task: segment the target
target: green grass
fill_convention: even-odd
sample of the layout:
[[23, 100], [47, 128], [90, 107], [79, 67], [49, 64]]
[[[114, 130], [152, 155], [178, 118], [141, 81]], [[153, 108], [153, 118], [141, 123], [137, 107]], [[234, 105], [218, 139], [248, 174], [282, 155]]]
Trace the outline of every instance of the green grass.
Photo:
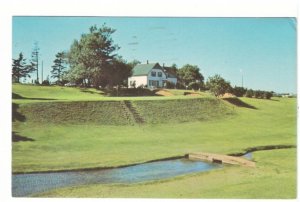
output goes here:
[[196, 99], [189, 99], [185, 100], [181, 99], [172, 100], [154, 101], [133, 101], [133, 104], [144, 119], [149, 123], [156, 123], [154, 124], [163, 123], [177, 123], [193, 121], [203, 121], [215, 119], [229, 115], [233, 114], [233, 110], [222, 101], [214, 98], [200, 98]]
[[55, 100], [92, 100], [99, 99], [104, 96], [104, 92], [94, 89], [90, 88], [88, 89], [71, 87], [51, 86], [43, 86], [29, 85], [16, 84], [12, 85], [12, 92], [22, 97], [26, 100], [32, 101], [37, 100], [43, 101], [44, 100], [48, 101]]
[[[125, 105], [123, 101], [67, 101], [65, 102], [43, 102], [33, 103], [13, 104], [13, 115], [15, 118], [18, 114], [25, 117], [27, 123], [33, 122], [38, 123], [86, 124], [115, 125], [132, 125], [134, 121], [133, 117], [129, 110]], [[145, 119], [146, 123], [176, 123], [203, 120], [201, 121], [221, 118], [229, 114], [233, 114], [233, 110], [222, 101], [214, 98], [194, 98], [196, 99], [150, 100], [139, 100], [131, 101], [137, 112]]]
[[222, 169], [207, 172], [187, 175], [169, 179], [144, 183], [139, 183], [130, 185], [122, 184], [104, 185], [98, 184], [64, 188], [53, 190], [49, 192], [35, 195], [41, 197], [80, 197], [129, 198], [215, 198], [219, 198], [266, 199], [295, 199], [297, 190], [296, 171], [296, 149], [280, 149], [282, 150], [262, 151], [253, 153], [254, 160], [256, 161], [256, 168], [250, 168], [235, 166], [227, 166]]
[[[271, 100], [241, 98], [242, 102], [254, 108], [239, 107], [224, 101], [213, 99], [207, 94], [201, 98], [190, 96], [178, 95], [166, 97], [162, 96], [140, 97], [107, 97], [97, 94], [82, 92], [75, 88], [67, 88], [66, 92], [70, 90], [79, 93], [72, 92], [61, 94], [61, 90], [54, 90], [61, 87], [50, 87], [49, 91], [60, 91], [52, 95], [36, 91], [32, 93], [28, 89], [14, 85], [13, 92], [23, 97], [54, 99], [59, 100], [27, 99], [14, 99], [13, 102], [19, 104], [13, 111], [17, 114], [20, 121], [13, 121], [13, 129], [19, 135], [34, 139], [34, 141], [13, 142], [12, 147], [12, 172], [24, 172], [117, 166], [135, 163], [200, 151], [224, 154], [242, 152], [245, 148], [268, 145], [287, 144], [296, 145], [296, 118], [297, 112], [296, 98], [278, 98]], [[231, 167], [221, 170], [146, 184], [129, 185], [99, 185], [77, 188], [69, 188], [46, 194], [43, 196], [72, 196], [135, 197], [228, 198], [295, 198], [295, 167], [296, 161], [295, 150], [291, 149], [281, 150], [255, 153], [255, 159], [258, 163], [257, 169], [248, 169], [240, 167]], [[123, 114], [122, 100], [130, 100], [146, 121], [145, 125], [132, 124], [132, 116], [125, 120]]]
[[116, 125], [120, 125], [133, 124], [133, 120], [130, 116], [129, 119], [126, 116], [126, 111], [123, 107], [124, 105], [122, 101], [78, 101], [74, 102], [46, 102], [38, 103], [20, 104], [18, 111], [20, 114], [24, 115], [26, 119], [26, 123], [30, 123], [33, 122], [37, 124], [41, 123], [46, 124], [54, 123], [59, 124], [61, 123], [66, 124], [78, 124], [80, 125], [85, 124]]
[[121, 165], [142, 162], [155, 159], [185, 154], [189, 152], [202, 151], [220, 153], [230, 153], [239, 152], [248, 147], [253, 147], [262, 145], [281, 144], [296, 144], [296, 106], [295, 99], [280, 99], [280, 101], [259, 100], [243, 98], [243, 100], [258, 108], [257, 110], [245, 108], [234, 108], [236, 115], [216, 120], [199, 121], [182, 123], [154, 124], [127, 126], [117, 126], [86, 124], [65, 124], [22, 122], [14, 122], [13, 129], [20, 135], [34, 139], [35, 141], [21, 142], [13, 143], [13, 172], [19, 172], [68, 169], [94, 167], [116, 166]]
[[175, 96], [180, 96], [186, 94], [193, 94], [203, 96], [208, 96], [208, 94], [206, 93], [192, 90], [188, 90], [172, 89], [168, 89], [165, 91], [167, 91], [174, 95]]
[[[142, 96], [137, 94], [137, 96], [129, 95], [131, 96], [123, 96], [117, 97], [109, 96], [110, 93], [106, 93], [103, 91], [90, 88], [67, 87], [57, 86], [40, 86], [32, 85], [16, 84], [12, 84], [13, 98], [13, 102], [17, 104], [29, 103], [44, 102], [54, 102], [87, 101], [111, 101], [134, 100], [159, 100], [182, 99], [192, 99], [196, 97], [192, 96], [185, 96], [184, 94], [185, 90], [170, 90], [175, 96]], [[211, 97], [210, 93], [200, 93], [202, 97]], [[188, 90], [187, 92], [193, 92]], [[126, 88], [124, 91], [126, 92]]]

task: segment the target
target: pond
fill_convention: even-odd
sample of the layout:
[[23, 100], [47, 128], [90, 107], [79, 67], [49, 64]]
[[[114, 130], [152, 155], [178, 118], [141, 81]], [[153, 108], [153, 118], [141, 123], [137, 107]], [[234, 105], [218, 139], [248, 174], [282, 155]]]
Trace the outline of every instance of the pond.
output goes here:
[[245, 159], [251, 160], [252, 158], [252, 152], [249, 152], [245, 154], [241, 157], [247, 158]]
[[15, 174], [12, 175], [12, 196], [17, 197], [28, 196], [32, 194], [48, 191], [55, 188], [92, 184], [125, 183], [135, 183], [169, 178], [185, 174], [198, 172], [202, 172], [223, 167], [221, 165], [198, 161], [192, 161], [184, 158], [182, 159], [160, 161], [135, 165], [121, 168], [106, 169], [89, 171], [74, 171], [50, 173]]

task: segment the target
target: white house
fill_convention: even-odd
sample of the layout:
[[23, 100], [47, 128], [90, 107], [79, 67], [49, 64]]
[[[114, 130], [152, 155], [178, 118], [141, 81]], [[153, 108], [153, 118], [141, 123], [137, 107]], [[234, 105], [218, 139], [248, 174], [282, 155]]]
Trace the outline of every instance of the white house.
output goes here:
[[177, 83], [177, 77], [172, 74], [168, 73], [168, 70], [165, 69], [158, 64], [160, 63], [148, 63], [146, 64], [139, 64], [134, 67], [132, 76], [128, 78], [128, 83], [129, 87], [133, 87], [146, 86], [149, 88], [161, 88], [165, 86], [166, 81], [169, 81], [175, 84]]
[[167, 81], [168, 81], [176, 85], [177, 81], [177, 78], [176, 73], [172, 67], [165, 67], [163, 64], [163, 69], [166, 75], [167, 79]]

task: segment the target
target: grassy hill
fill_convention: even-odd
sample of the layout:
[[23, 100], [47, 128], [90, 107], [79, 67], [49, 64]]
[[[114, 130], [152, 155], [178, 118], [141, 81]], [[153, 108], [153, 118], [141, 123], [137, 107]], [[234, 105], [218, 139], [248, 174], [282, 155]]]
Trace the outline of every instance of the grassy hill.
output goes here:
[[[94, 89], [75, 88], [55, 86], [41, 86], [13, 84], [13, 119], [19, 119], [16, 117], [23, 117], [23, 121], [38, 123], [82, 124], [119, 125], [131, 125], [136, 122], [135, 117], [137, 116], [145, 123], [178, 123], [192, 121], [210, 120], [214, 118], [220, 118], [232, 113], [232, 109], [222, 101], [209, 96], [208, 94], [190, 91], [180, 90], [161, 90], [157, 91], [160, 96], [123, 97], [110, 97], [102, 91]], [[124, 89], [123, 94], [127, 95], [135, 91], [140, 94], [140, 89]], [[126, 106], [125, 100], [130, 106]], [[184, 96], [186, 95], [194, 95], [192, 96]]]
[[136, 108], [142, 117], [149, 123], [178, 123], [192, 121], [202, 121], [216, 119], [228, 115], [233, 114], [233, 110], [221, 100], [214, 98], [198, 98], [196, 99], [178, 99], [174, 100], [154, 101], [148, 101], [150, 100], [142, 101], [133, 101], [133, 104]]
[[29, 85], [17, 84], [13, 84], [12, 87], [13, 95], [13, 99], [34, 100], [44, 100], [48, 101], [55, 100], [82, 100], [80, 99], [89, 100], [94, 100], [103, 97], [104, 93], [103, 91], [98, 90], [90, 88], [89, 89], [79, 88], [66, 87], [58, 86], [45, 86]]
[[131, 102], [134, 109], [130, 109], [125, 105], [124, 101], [84, 101], [62, 102], [44, 102], [20, 104], [14, 104], [13, 117], [22, 116], [25, 122], [44, 123], [75, 124], [82, 124], [113, 125], [130, 125], [135, 124], [134, 113], [136, 113], [143, 119], [145, 123], [176, 123], [192, 121], [210, 120], [223, 117], [233, 113], [231, 108], [226, 105], [223, 101], [212, 98], [198, 98], [196, 99], [189, 99], [163, 100], [141, 101], [143, 100], [128, 101], [126, 102]]
[[54, 102], [77, 101], [84, 101], [107, 100], [111, 101], [132, 100], [152, 100], [179, 99], [191, 99], [197, 97], [212, 97], [209, 93], [199, 92], [195, 92], [191, 90], [154, 90], [154, 91], [147, 89], [122, 89], [117, 92], [116, 89], [110, 90], [97, 90], [93, 88], [66, 87], [58, 86], [42, 86], [18, 84], [12, 84], [12, 94], [13, 102], [18, 104], [22, 103], [45, 102]]
[[78, 101], [74, 102], [47, 102], [35, 103], [21, 104], [17, 112], [21, 114], [25, 117], [26, 122], [43, 123], [78, 124], [87, 124], [114, 125], [121, 125], [130, 124], [134, 121], [130, 117], [126, 117], [126, 109], [124, 109], [121, 101]]
[[[117, 166], [142, 162], [200, 151], [225, 154], [242, 152], [245, 148], [268, 145], [296, 144], [297, 135], [296, 125], [297, 109], [296, 98], [278, 98], [270, 100], [243, 98], [239, 99], [221, 100], [205, 95], [188, 96], [182, 95], [187, 91], [173, 90], [169, 91], [172, 95], [165, 96], [137, 97], [109, 97], [105, 95], [82, 92], [76, 88], [60, 89], [60, 87], [45, 87], [50, 91], [65, 91], [64, 95], [60, 92], [53, 92], [49, 95], [37, 90], [33, 93], [17, 85], [13, 87], [13, 93], [22, 96], [13, 100], [13, 133], [22, 141], [12, 143], [12, 172], [23, 172], [74, 169]], [[277, 152], [270, 151], [269, 153], [255, 153], [254, 157], [257, 162], [257, 168], [250, 170], [238, 167], [227, 167], [219, 172], [211, 172], [203, 174], [196, 174], [197, 180], [192, 177], [185, 176], [178, 178], [170, 179], [170, 183], [154, 182], [152, 186], [141, 184], [132, 185], [132, 188], [108, 185], [90, 186], [82, 189], [74, 187], [51, 195], [78, 196], [101, 196], [101, 190], [106, 193], [106, 197], [128, 196], [155, 197], [192, 197], [245, 198], [249, 197], [262, 198], [274, 195], [279, 198], [295, 197], [295, 151]], [[152, 189], [154, 194], [134, 195], [139, 190], [144, 190]], [[134, 116], [139, 116], [143, 118], [145, 124], [136, 124]], [[286, 159], [288, 162], [287, 166], [280, 166]], [[197, 183], [205, 176], [205, 183]], [[43, 87], [31, 87], [43, 91]], [[291, 187], [289, 191], [279, 191]], [[178, 189], [183, 191], [178, 196]], [[112, 192], [106, 192], [107, 188]]]

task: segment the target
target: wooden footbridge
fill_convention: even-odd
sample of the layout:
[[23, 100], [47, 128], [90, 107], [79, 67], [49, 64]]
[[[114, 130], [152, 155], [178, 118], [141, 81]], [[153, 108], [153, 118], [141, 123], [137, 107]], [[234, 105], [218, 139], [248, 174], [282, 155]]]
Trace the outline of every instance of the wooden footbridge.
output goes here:
[[238, 157], [225, 155], [209, 153], [199, 152], [195, 152], [197, 153], [190, 153], [188, 154], [188, 158], [191, 160], [198, 160], [211, 162], [215, 163], [226, 164], [239, 165], [249, 167], [255, 167], [255, 162], [248, 160], [242, 157]]

